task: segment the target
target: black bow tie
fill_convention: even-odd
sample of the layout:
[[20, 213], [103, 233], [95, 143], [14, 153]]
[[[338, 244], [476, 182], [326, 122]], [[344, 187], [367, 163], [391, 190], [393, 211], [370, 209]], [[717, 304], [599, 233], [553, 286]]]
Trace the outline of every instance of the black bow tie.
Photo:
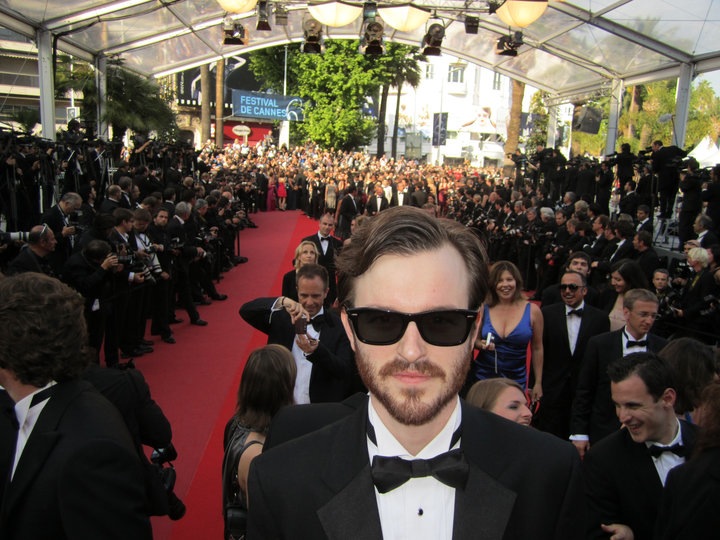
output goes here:
[[583, 309], [576, 309], [568, 312], [567, 311], [567, 316], [571, 316], [576, 315], [574, 316], [582, 317], [583, 313]]
[[320, 240], [322, 242], [324, 242], [329, 241], [329, 237], [322, 237], [321, 235]]
[[670, 446], [651, 445], [648, 449], [652, 457], [659, 457], [665, 452], [670, 452], [675, 454], [680, 457], [685, 457], [686, 453], [686, 447], [678, 443]]
[[402, 485], [412, 478], [418, 478], [431, 476], [450, 487], [463, 489], [467, 482], [469, 467], [462, 450], [458, 448], [444, 453], [428, 460], [423, 459], [407, 460], [397, 457], [388, 457], [376, 455], [373, 459], [371, 473], [374, 484], [380, 493], [386, 493]]
[[317, 316], [309, 320], [309, 324], [313, 325], [313, 326], [317, 331], [325, 322], [325, 315], [317, 315]]
[[647, 347], [648, 342], [647, 341], [647, 340], [638, 341], [628, 340], [626, 346], [627, 348], [638, 347]]

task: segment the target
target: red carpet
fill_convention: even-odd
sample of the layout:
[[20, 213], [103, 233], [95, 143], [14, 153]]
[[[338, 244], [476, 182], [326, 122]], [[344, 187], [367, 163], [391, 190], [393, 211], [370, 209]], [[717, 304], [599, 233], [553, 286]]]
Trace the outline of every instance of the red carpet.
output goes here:
[[256, 297], [280, 295], [282, 275], [290, 270], [295, 248], [302, 238], [317, 231], [317, 223], [297, 211], [287, 212], [257, 213], [251, 217], [260, 228], [240, 232], [242, 255], [249, 258], [249, 262], [231, 269], [217, 286], [219, 292], [228, 294], [228, 300], [200, 307], [201, 317], [210, 323], [206, 328], [189, 325], [187, 314], [178, 309], [177, 316], [186, 321], [173, 327], [178, 344], [168, 345], [155, 338], [155, 352], [136, 360], [136, 367], [142, 371], [149, 383], [154, 398], [171, 421], [174, 443], [178, 451], [176, 493], [187, 504], [187, 514], [181, 521], [171, 522], [167, 517], [153, 518], [154, 539], [222, 539], [221, 489], [222, 437], [225, 423], [233, 413], [237, 390], [245, 360], [252, 350], [266, 343], [266, 335], [253, 330], [239, 317], [238, 310], [243, 303]]

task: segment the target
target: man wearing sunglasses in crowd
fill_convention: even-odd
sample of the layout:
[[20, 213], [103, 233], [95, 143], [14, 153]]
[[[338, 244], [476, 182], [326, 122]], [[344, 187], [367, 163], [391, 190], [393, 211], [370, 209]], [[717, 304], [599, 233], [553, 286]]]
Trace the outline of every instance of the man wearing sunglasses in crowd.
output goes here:
[[487, 258], [483, 247], [473, 232], [453, 221], [437, 219], [414, 207], [394, 207], [380, 213], [357, 232], [337, 260], [342, 321], [354, 351], [360, 376], [370, 392], [363, 404], [343, 419], [309, 435], [281, 444], [258, 457], [251, 467], [249, 485], [249, 522], [247, 538], [337, 539], [420, 538], [445, 539], [581, 539], [584, 508], [578, 456], [568, 443], [465, 404], [457, 397], [468, 371], [488, 283]]
[[559, 288], [561, 302], [543, 306], [542, 313], [544, 322], [543, 343], [545, 354], [545, 361], [543, 369], [543, 398], [539, 409], [533, 418], [533, 425], [539, 429], [556, 435], [564, 440], [569, 437], [570, 412], [581, 364], [588, 341], [593, 336], [608, 332], [610, 328], [608, 315], [601, 310], [591, 306], [585, 301], [588, 289], [586, 273], [567, 269], [560, 279]]

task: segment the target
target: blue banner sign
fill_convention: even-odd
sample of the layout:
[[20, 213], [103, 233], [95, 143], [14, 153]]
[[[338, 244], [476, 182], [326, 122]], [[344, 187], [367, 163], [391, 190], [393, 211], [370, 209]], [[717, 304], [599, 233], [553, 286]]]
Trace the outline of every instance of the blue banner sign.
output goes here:
[[237, 117], [241, 117], [278, 120], [301, 121], [303, 120], [302, 102], [301, 98], [294, 96], [284, 96], [276, 94], [270, 94], [237, 90], [233, 90], [233, 114]]

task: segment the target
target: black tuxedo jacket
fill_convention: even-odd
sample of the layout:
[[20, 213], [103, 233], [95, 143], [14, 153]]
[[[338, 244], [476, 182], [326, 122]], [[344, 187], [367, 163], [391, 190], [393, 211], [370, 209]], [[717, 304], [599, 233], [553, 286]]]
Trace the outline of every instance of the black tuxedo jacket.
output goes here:
[[[623, 356], [623, 329], [602, 334], [590, 339], [583, 360], [578, 380], [575, 397], [572, 408], [570, 434], [588, 434], [592, 444], [613, 433], [619, 429], [620, 425], [611, 399], [610, 382], [607, 372], [608, 365], [615, 360]], [[665, 339], [648, 333], [648, 351], [658, 353], [667, 343]]]
[[[390, 206], [413, 206], [414, 201], [413, 201], [411, 193], [408, 191], [403, 192], [395, 192], [394, 191]], [[402, 194], [402, 204], [400, 203], [400, 199], [399, 194]]]
[[644, 231], [649, 233], [652, 235], [654, 232], [653, 224], [651, 220], [647, 219], [645, 222], [636, 226], [636, 232], [639, 232]]
[[534, 425], [540, 429], [554, 433], [565, 440], [569, 435], [569, 424], [570, 412], [581, 365], [588, 342], [592, 337], [609, 331], [609, 319], [606, 313], [585, 303], [574, 353], [571, 354], [567, 326], [566, 306], [563, 302], [541, 308], [544, 321], [543, 339], [544, 357], [542, 387], [543, 385], [543, 396], [539, 410], [533, 421]]
[[302, 241], [310, 241], [315, 244], [319, 254], [318, 263], [327, 269], [329, 276], [329, 292], [324, 305], [328, 307], [332, 305], [337, 297], [337, 284], [335, 266], [335, 257], [342, 248], [342, 242], [333, 236], [329, 237], [327, 249], [326, 253], [323, 253], [323, 246], [317, 233], [302, 239]]
[[716, 447], [700, 453], [682, 465], [671, 470], [668, 476], [658, 514], [655, 539], [660, 540], [693, 540], [712, 537], [720, 530], [720, 512], [718, 512], [718, 501], [720, 501], [720, 448]]
[[654, 248], [651, 247], [642, 252], [636, 252], [635, 262], [636, 260], [642, 269], [644, 274], [648, 280], [648, 283], [652, 283], [652, 278], [655, 270], [662, 266], [660, 259]]
[[[460, 540], [481, 538], [485, 540], [542, 539], [570, 540], [582, 538], [584, 505], [577, 452], [566, 442], [462, 403], [463, 432], [461, 444], [470, 466], [469, 478], [465, 490], [456, 490], [453, 539]], [[256, 458], [251, 465], [249, 480], [250, 508], [247, 539], [289, 539], [376, 540], [382, 538], [381, 525], [370, 470], [366, 439], [367, 406], [361, 406], [356, 412], [328, 427], [278, 446]]]
[[47, 210], [42, 216], [41, 221], [47, 224], [54, 234], [57, 242], [55, 249], [48, 257], [56, 275], [60, 275], [63, 266], [72, 254], [73, 248], [70, 238], [62, 236], [62, 231], [66, 224], [66, 218], [60, 209], [57, 204]]
[[[601, 530], [600, 524], [620, 523], [629, 526], [633, 531], [635, 540], [652, 540], [654, 528], [663, 489], [662, 483], [645, 444], [634, 442], [625, 428], [611, 435], [589, 450], [583, 461], [583, 468], [588, 509], [587, 516], [587, 539], [604, 539], [609, 536]], [[694, 426], [681, 421], [683, 443], [691, 453], [696, 437], [696, 431]]]
[[[309, 392], [311, 402], [341, 401], [353, 393], [357, 378], [357, 372], [351, 347], [339, 317], [325, 309], [325, 323], [321, 328], [318, 349], [306, 359], [313, 364], [310, 382]], [[268, 342], [282, 345], [291, 351], [296, 334], [289, 315], [284, 309], [272, 313], [271, 309], [277, 298], [259, 298], [243, 305], [240, 309], [240, 316], [252, 326], [268, 335]]]
[[[388, 202], [384, 195], [380, 199], [374, 194], [368, 196], [368, 199], [366, 205], [366, 211], [368, 215], [373, 216], [383, 210], [387, 209], [389, 206]], [[378, 200], [380, 200], [380, 205], [378, 208]]]
[[121, 206], [120, 205], [119, 202], [108, 198], [105, 198], [101, 203], [99, 209], [99, 213], [112, 215], [113, 211]]
[[[700, 243], [701, 247], [707, 249], [711, 246], [720, 242], [717, 235], [711, 231], [708, 231], [702, 239]], [[715, 223], [714, 226], [718, 226]]]
[[[150, 539], [152, 534], [146, 508], [144, 483], [141, 463], [125, 424], [116, 409], [86, 381], [58, 383], [55, 391], [43, 409], [22, 453], [12, 481], [6, 486], [0, 516], [0, 537], [4, 540], [24, 540], [34, 538], [72, 539], [87, 538], [119, 539]], [[16, 444], [12, 437], [0, 439], [0, 447]], [[11, 472], [5, 467], [0, 473], [5, 479]], [[0, 464], [12, 466], [12, 461]]]

